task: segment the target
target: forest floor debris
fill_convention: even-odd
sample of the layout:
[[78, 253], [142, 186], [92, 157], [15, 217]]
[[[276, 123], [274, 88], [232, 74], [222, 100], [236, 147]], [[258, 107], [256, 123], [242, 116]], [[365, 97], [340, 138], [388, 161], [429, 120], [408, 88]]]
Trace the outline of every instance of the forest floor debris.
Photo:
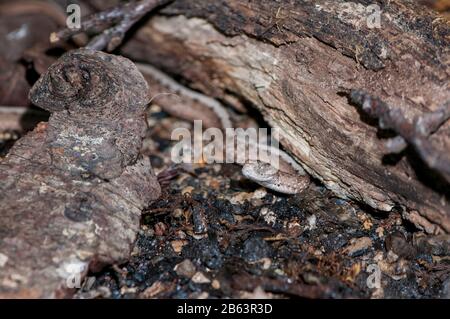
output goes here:
[[[181, 166], [176, 178], [164, 180], [163, 196], [147, 209], [141, 223], [138, 239], [128, 262], [106, 268], [100, 272], [89, 274], [74, 298], [249, 298], [253, 297], [276, 298], [304, 297], [309, 298], [445, 298], [449, 296], [450, 260], [449, 256], [450, 244], [446, 238], [441, 236], [427, 237], [401, 218], [400, 213], [380, 213], [336, 197], [321, 185], [313, 184], [303, 193], [293, 196], [281, 195], [264, 189], [246, 179], [241, 175], [239, 166], [231, 164]], [[142, 153], [149, 157], [156, 172], [164, 172], [173, 167], [170, 161], [170, 131], [181, 123], [153, 106], [148, 114], [149, 129]], [[20, 132], [0, 135], [14, 138], [0, 142], [0, 153], [5, 154]], [[378, 287], [374, 273], [378, 269], [381, 275]], [[181, 125], [190, 126], [186, 121]]]

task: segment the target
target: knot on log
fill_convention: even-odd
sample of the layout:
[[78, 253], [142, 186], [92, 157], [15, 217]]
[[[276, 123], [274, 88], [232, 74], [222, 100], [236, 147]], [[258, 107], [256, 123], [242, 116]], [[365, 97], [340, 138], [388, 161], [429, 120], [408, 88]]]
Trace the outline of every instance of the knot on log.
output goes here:
[[144, 112], [149, 99], [147, 83], [134, 64], [127, 59], [88, 49], [80, 49], [67, 53], [51, 66], [32, 88], [29, 97], [33, 103], [53, 113], [51, 117], [47, 137], [48, 150], [53, 160], [53, 165], [83, 179], [98, 177], [102, 179], [110, 179], [120, 175], [124, 167], [132, 163], [136, 160], [146, 128]]
[[34, 104], [52, 112], [66, 111], [70, 113], [71, 117], [83, 119], [92, 117], [112, 120], [121, 117], [143, 112], [148, 102], [148, 89], [147, 84], [143, 77], [132, 62], [122, 57], [114, 56], [90, 49], [79, 49], [65, 54], [55, 63], [46, 72], [31, 89], [29, 97]]

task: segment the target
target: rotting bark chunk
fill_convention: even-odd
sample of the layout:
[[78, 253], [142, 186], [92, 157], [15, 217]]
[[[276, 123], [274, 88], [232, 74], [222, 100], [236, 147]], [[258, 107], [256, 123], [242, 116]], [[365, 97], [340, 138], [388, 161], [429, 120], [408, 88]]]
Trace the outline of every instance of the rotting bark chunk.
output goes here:
[[53, 113], [47, 123], [41, 123], [35, 130], [19, 140], [0, 164], [0, 214], [2, 222], [0, 226], [0, 255], [3, 261], [0, 265], [0, 297], [66, 297], [82, 280], [88, 269], [95, 270], [106, 264], [123, 261], [129, 253], [138, 231], [141, 209], [160, 196], [160, 188], [149, 161], [140, 157], [139, 153], [146, 126], [144, 112], [148, 101], [146, 81], [131, 62], [127, 59], [91, 50], [77, 50], [66, 54], [50, 67], [31, 90], [30, 98], [33, 103]]

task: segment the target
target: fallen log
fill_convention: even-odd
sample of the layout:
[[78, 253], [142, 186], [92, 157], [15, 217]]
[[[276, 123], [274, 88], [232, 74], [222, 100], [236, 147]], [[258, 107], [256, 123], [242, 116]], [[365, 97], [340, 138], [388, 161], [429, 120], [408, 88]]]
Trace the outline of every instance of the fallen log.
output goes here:
[[54, 63], [33, 87], [30, 93], [32, 103], [52, 112], [48, 123], [42, 122], [31, 132], [17, 141], [6, 157], [0, 163], [0, 298], [56, 298], [68, 297], [80, 286], [89, 270], [95, 271], [108, 264], [124, 262], [129, 256], [138, 232], [142, 210], [160, 195], [160, 186], [148, 160], [139, 154], [146, 131], [145, 111], [148, 100], [148, 86], [136, 67], [127, 59], [92, 50], [75, 50], [67, 53]]
[[[409, 1], [377, 1], [378, 6], [368, 6], [366, 1], [345, 2], [341, 1], [228, 1], [184, 0], [169, 5], [137, 30], [136, 34], [122, 48], [121, 52], [134, 60], [149, 62], [171, 74], [182, 77], [192, 87], [230, 104], [237, 99], [259, 110], [270, 125], [281, 129], [281, 142], [312, 175], [341, 197], [354, 199], [382, 211], [401, 210], [404, 217], [429, 233], [450, 233], [449, 183], [440, 172], [428, 166], [411, 146], [397, 155], [388, 154], [385, 144], [386, 138], [397, 138], [395, 131], [378, 128], [378, 123], [349, 101], [350, 91], [359, 90], [400, 111], [408, 120], [443, 108], [450, 99], [449, 80], [450, 44], [448, 22], [416, 3]], [[448, 156], [450, 145], [450, 123], [446, 122], [425, 140], [440, 152], [435, 158]]]

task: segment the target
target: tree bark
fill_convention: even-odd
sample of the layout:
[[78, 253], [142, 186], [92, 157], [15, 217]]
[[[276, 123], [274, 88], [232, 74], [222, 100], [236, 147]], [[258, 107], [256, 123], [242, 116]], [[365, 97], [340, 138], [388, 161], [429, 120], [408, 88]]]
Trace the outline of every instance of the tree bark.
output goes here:
[[[351, 104], [346, 93], [353, 89], [362, 89], [404, 112], [407, 118], [420, 115], [437, 109], [450, 99], [449, 80], [449, 23], [413, 1], [378, 1], [381, 11], [381, 27], [369, 28], [367, 21], [372, 17], [367, 7], [370, 3], [362, 0], [350, 3], [342, 1], [228, 1], [186, 0], [176, 2], [148, 21], [122, 49], [124, 54], [136, 60], [147, 61], [173, 74], [181, 76], [195, 88], [224, 101], [233, 101], [236, 97], [259, 110], [271, 126], [281, 128], [281, 142], [294, 155], [307, 171], [340, 196], [357, 200], [379, 210], [388, 211], [397, 208], [402, 210], [404, 217], [429, 233], [450, 233], [449, 183], [426, 166], [411, 148], [397, 156], [385, 155], [383, 138], [393, 135], [378, 128], [377, 123]], [[450, 148], [450, 123], [446, 123], [428, 140], [447, 152]]]
[[[281, 128], [282, 144], [294, 155], [307, 171], [340, 196], [357, 200], [379, 210], [388, 211], [398, 207], [407, 219], [430, 233], [450, 232], [449, 184], [423, 164], [411, 148], [397, 156], [386, 156], [382, 138], [391, 134], [377, 128], [376, 123], [351, 104], [345, 93], [352, 89], [362, 89], [404, 112], [408, 118], [435, 110], [450, 99], [449, 82], [449, 24], [435, 14], [411, 1], [377, 1], [381, 9], [381, 28], [369, 28], [367, 22], [371, 17], [366, 0], [347, 4], [342, 1], [213, 1], [176, 1], [148, 21], [123, 48], [122, 52], [134, 59], [147, 61], [190, 82], [191, 86], [224, 101], [231, 101], [236, 97], [257, 108], [271, 126]], [[438, 143], [445, 151], [450, 149], [450, 123], [446, 123], [429, 139], [430, 143]]]

